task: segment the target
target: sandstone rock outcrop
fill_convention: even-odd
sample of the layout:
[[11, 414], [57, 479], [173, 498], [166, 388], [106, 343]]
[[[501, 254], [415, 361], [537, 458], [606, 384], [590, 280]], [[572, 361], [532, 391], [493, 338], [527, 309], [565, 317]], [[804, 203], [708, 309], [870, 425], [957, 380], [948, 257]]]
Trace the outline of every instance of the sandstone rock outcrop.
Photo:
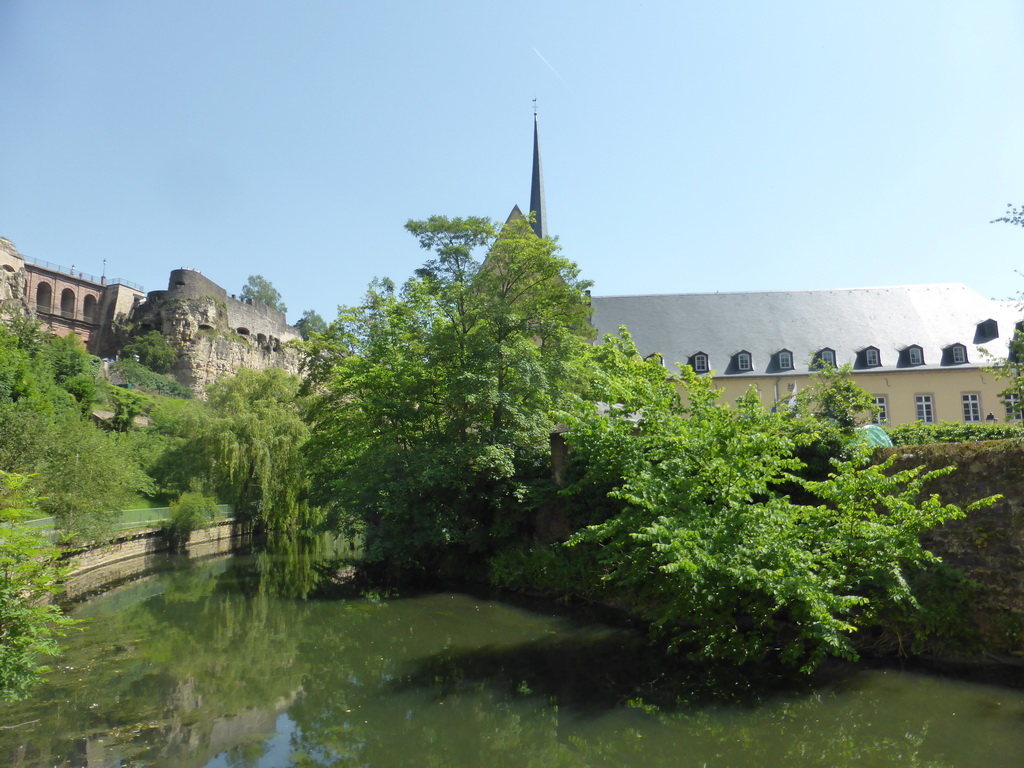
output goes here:
[[152, 291], [132, 314], [129, 323], [136, 334], [158, 329], [178, 353], [178, 359], [171, 372], [175, 379], [202, 397], [207, 385], [225, 374], [233, 374], [242, 368], [261, 370], [274, 367], [293, 373], [299, 373], [300, 355], [288, 342], [300, 339], [298, 331], [286, 323], [283, 313], [257, 302], [247, 303], [227, 295], [226, 291], [194, 270], [180, 269], [172, 271], [167, 291]]

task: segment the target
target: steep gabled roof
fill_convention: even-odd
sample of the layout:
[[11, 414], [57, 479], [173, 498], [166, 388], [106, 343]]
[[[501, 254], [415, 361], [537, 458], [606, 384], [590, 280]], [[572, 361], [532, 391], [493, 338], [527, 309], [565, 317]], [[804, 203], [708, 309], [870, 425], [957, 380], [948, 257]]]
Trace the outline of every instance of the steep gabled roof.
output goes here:
[[[925, 364], [913, 368], [938, 369], [949, 366], [943, 350], [958, 342], [967, 346], [969, 366], [986, 363], [976, 345], [983, 344], [991, 353], [1005, 357], [1021, 311], [1017, 302], [992, 301], [959, 283], [832, 290], [592, 297], [592, 322], [600, 335], [615, 333], [621, 324], [628, 328], [641, 354], [661, 353], [668, 368], [675, 371], [698, 351], [708, 354], [710, 367], [720, 374], [746, 376], [772, 374], [767, 364], [780, 349], [792, 350], [794, 367], [788, 374], [807, 373], [812, 357], [824, 348], [835, 350], [837, 364], [863, 365], [862, 351], [871, 345], [879, 349], [881, 365], [868, 370], [883, 371], [908, 369], [899, 352], [914, 344], [922, 346]], [[752, 371], [740, 374], [729, 363], [738, 350], [750, 351], [754, 364]], [[997, 320], [999, 337], [982, 340], [978, 325], [989, 319]]]

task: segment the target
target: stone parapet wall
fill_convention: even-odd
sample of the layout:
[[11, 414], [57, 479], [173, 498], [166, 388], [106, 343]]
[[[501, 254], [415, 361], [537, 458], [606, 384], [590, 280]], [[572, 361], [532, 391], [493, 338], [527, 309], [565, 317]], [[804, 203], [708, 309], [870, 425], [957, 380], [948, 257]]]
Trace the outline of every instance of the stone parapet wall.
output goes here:
[[992, 506], [970, 513], [966, 518], [949, 522], [925, 535], [924, 544], [948, 565], [963, 572], [966, 577], [978, 585], [971, 601], [971, 623], [978, 629], [985, 648], [996, 654], [1004, 654], [1024, 660], [1024, 441], [1004, 440], [970, 443], [914, 446], [880, 449], [879, 457], [897, 454], [895, 468], [900, 469], [923, 465], [932, 470], [955, 465], [955, 472], [930, 482], [927, 491], [938, 494], [944, 503], [954, 503], [963, 507], [982, 498], [1001, 493], [1003, 498]]
[[[161, 558], [171, 551], [170, 544], [160, 528], [148, 528], [134, 531], [105, 545], [71, 553], [67, 557], [70, 573], [64, 589], [64, 598], [72, 600], [102, 589], [107, 586], [126, 580], [155, 568]], [[232, 520], [220, 520], [209, 528], [193, 531], [184, 551], [190, 557], [203, 557], [221, 554], [229, 554], [251, 543], [251, 538], [245, 529]]]

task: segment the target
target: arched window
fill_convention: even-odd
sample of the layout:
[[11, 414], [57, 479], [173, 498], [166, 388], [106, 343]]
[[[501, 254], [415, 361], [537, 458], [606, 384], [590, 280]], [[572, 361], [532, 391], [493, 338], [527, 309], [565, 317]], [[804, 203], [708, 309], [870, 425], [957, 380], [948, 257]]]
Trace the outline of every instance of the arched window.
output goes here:
[[84, 299], [83, 304], [83, 313], [84, 319], [88, 322], [93, 323], [97, 322], [97, 302], [95, 297], [91, 294], [87, 294]]
[[52, 289], [49, 283], [39, 283], [36, 292], [36, 312], [43, 313], [49, 314], [52, 310]]
[[74, 319], [75, 315], [75, 296], [73, 290], [69, 288], [65, 288], [61, 294], [61, 302], [60, 311], [63, 318]]

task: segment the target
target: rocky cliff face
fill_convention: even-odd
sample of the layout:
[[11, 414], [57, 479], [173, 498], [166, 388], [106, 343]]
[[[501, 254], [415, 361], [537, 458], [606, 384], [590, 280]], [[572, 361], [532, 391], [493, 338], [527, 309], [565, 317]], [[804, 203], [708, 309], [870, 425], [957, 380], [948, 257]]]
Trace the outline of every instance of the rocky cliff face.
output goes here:
[[159, 330], [179, 354], [171, 373], [175, 379], [202, 397], [207, 385], [225, 374], [233, 374], [242, 368], [258, 370], [277, 367], [297, 375], [300, 367], [300, 354], [288, 342], [299, 339], [296, 329], [286, 324], [282, 313], [259, 304], [248, 304], [227, 296], [223, 289], [192, 270], [172, 271], [169, 290], [151, 292], [132, 315], [131, 324], [136, 333]]
[[5, 238], [0, 237], [0, 305], [12, 307], [18, 312], [27, 314], [30, 309], [25, 289], [27, 282], [27, 277], [24, 257], [18, 253], [13, 243]]

